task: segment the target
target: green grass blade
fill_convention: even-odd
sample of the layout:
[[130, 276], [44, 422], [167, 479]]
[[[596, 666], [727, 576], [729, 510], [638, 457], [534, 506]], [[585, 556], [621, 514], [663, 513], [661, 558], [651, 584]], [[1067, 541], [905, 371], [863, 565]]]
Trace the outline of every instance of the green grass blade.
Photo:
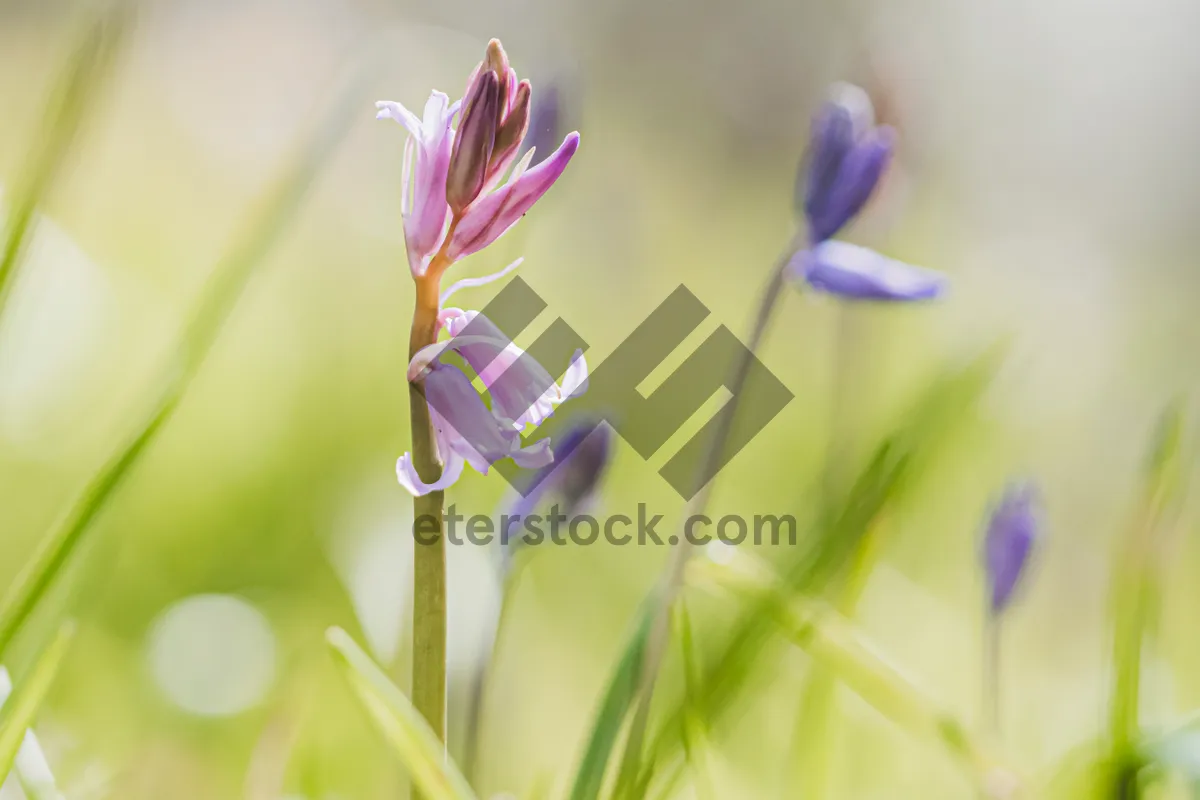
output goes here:
[[1122, 543], [1114, 571], [1112, 589], [1114, 619], [1112, 660], [1113, 680], [1109, 724], [1109, 764], [1112, 796], [1135, 798], [1140, 796], [1139, 775], [1141, 768], [1139, 716], [1140, 674], [1142, 647], [1159, 589], [1161, 539], [1172, 524], [1177, 510], [1183, 470], [1182, 436], [1183, 414], [1181, 405], [1176, 404], [1167, 409], [1161, 417], [1148, 461], [1142, 499], [1139, 510]]
[[344, 630], [334, 627], [327, 632], [327, 640], [339, 666], [365, 708], [387, 740], [393, 747], [425, 800], [474, 800], [475, 794], [453, 762], [446, 755], [444, 746], [412, 704]]
[[18, 178], [8, 204], [9, 210], [0, 257], [0, 314], [4, 308], [30, 235], [36, 210], [52, 187], [77, 137], [113, 71], [113, 66], [125, 36], [131, 10], [126, 4], [114, 5], [85, 28], [69, 54], [49, 101], [44, 119], [35, 136], [36, 147], [26, 162], [25, 171]]
[[[827, 508], [814, 522], [783, 571], [783, 583], [790, 592], [816, 595], [849, 564], [858, 544], [887, 507], [906, 492], [914, 474], [935, 454], [950, 432], [974, 410], [1001, 362], [1004, 348], [996, 347], [941, 374], [920, 398], [898, 429], [881, 443], [841, 503]], [[704, 685], [700, 710], [711, 725], [724, 714], [755, 668], [777, 631], [772, 621], [774, 601], [764, 600], [744, 608], [720, 651]], [[680, 706], [667, 713], [649, 749], [648, 768], [667, 775], [676, 774], [671, 767], [679, 757], [687, 718]]]
[[766, 602], [771, 604], [773, 619], [787, 638], [889, 720], [916, 738], [938, 745], [961, 766], [978, 788], [1008, 784], [1015, 786], [1016, 772], [1000, 766], [999, 760], [973, 739], [965, 725], [945, 711], [880, 654], [879, 650], [851, 622], [824, 603], [796, 596], [786, 591], [771, 578], [767, 569], [753, 564], [753, 559], [739, 555], [739, 561], [750, 563], [719, 566], [710, 561], [697, 563], [692, 573], [702, 583], [755, 603]]
[[611, 676], [595, 719], [569, 795], [570, 800], [594, 800], [600, 796], [611, 755], [618, 739], [626, 717], [637, 695], [640, 684], [644, 652], [657, 608], [653, 593], [640, 609], [637, 624], [633, 629], [618, 663]]
[[30, 673], [16, 688], [13, 701], [0, 726], [0, 784], [13, 768], [14, 761], [37, 712], [52, 684], [74, 635], [75, 627], [71, 621], [61, 626], [56, 636], [39, 658]]
[[328, 113], [316, 131], [289, 160], [258, 211], [218, 264], [181, 340], [177, 355], [165, 368], [158, 395], [136, 427], [54, 523], [37, 550], [0, 602], [0, 657], [89, 530], [91, 521], [102, 511], [172, 415], [212, 345], [255, 266], [259, 264], [294, 215], [306, 191], [356, 118], [364, 101], [362, 87], [365, 71], [341, 94], [341, 99]]
[[[51, 771], [45, 754], [35, 734], [31, 728], [26, 733], [17, 753], [14, 765], [14, 770], [21, 788], [28, 800], [61, 800], [56, 781]], [[0, 665], [0, 710], [5, 706], [13, 690], [11, 679], [6, 669]]]

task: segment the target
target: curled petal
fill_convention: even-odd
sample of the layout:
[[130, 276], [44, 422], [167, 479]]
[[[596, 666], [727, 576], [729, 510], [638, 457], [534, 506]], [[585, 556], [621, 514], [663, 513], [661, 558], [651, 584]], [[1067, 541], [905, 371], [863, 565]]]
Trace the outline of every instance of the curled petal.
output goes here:
[[456, 259], [474, 253], [495, 241], [524, 215], [561, 175], [578, 148], [580, 134], [573, 132], [567, 136], [554, 154], [537, 165], [510, 179], [506, 184], [490, 194], [480, 197], [467, 209], [456, 229], [448, 249], [449, 257]]
[[473, 288], [485, 285], [501, 278], [513, 271], [523, 263], [523, 257], [516, 260], [500, 271], [483, 277], [462, 279], [451, 285], [440, 297], [439, 304], [443, 307], [454, 293], [464, 288]]
[[851, 300], [912, 301], [936, 298], [944, 291], [946, 280], [941, 274], [888, 258], [870, 249], [835, 240], [828, 240], [809, 250], [801, 251], [794, 256], [788, 270], [793, 280], [806, 282], [816, 290]]
[[422, 496], [434, 491], [442, 491], [455, 483], [461, 475], [463, 469], [464, 461], [460, 456], [451, 452], [446, 455], [446, 463], [438, 480], [428, 485], [422, 481], [411, 461], [410, 453], [406, 453], [399, 458], [397, 464], [397, 477], [400, 484], [414, 496]]

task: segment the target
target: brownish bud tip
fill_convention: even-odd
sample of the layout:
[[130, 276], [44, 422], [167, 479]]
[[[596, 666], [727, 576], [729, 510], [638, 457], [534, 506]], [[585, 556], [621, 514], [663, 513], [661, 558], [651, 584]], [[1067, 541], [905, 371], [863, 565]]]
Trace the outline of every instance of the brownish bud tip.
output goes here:
[[495, 140], [500, 98], [499, 82], [495, 73], [489, 70], [481, 72], [476, 78], [465, 101], [460, 124], [454, 143], [448, 172], [446, 196], [453, 213], [458, 214], [478, 196], [486, 180]]
[[494, 38], [488, 42], [484, 63], [487, 68], [495, 71], [499, 80], [503, 82], [510, 67], [508, 58], [499, 40]]

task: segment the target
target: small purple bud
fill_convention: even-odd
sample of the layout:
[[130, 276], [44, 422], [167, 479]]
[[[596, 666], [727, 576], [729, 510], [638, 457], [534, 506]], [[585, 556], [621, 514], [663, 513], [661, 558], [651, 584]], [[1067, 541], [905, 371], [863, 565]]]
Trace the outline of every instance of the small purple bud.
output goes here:
[[877, 186], [890, 160], [894, 144], [894, 132], [886, 126], [875, 126], [873, 112], [868, 95], [857, 87], [842, 84], [814, 118], [811, 146], [798, 180], [797, 197], [803, 196], [803, 208], [809, 224], [810, 241], [815, 244], [829, 239], [859, 213]]
[[476, 77], [465, 100], [459, 128], [454, 142], [447, 180], [446, 199], [453, 212], [458, 215], [480, 194], [486, 181], [495, 139], [500, 100], [498, 80], [494, 71], [484, 70]]
[[1028, 562], [1033, 546], [1039, 535], [1039, 512], [1036, 487], [1029, 483], [1012, 483], [1007, 488], [992, 512], [984, 538], [983, 559], [989, 595], [989, 606], [992, 614], [999, 615], [1008, 607]]

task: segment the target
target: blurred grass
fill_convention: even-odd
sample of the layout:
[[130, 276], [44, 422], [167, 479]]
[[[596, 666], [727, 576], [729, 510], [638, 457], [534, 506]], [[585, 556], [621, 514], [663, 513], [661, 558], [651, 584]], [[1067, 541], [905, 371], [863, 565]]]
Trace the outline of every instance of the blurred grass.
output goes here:
[[447, 757], [444, 745], [404, 694], [390, 682], [384, 674], [343, 630], [334, 627], [327, 633], [327, 641], [347, 679], [351, 684], [364, 707], [392, 746], [424, 798], [431, 800], [475, 800], [475, 795], [453, 761]]
[[40, 656], [30, 673], [17, 682], [10, 702], [5, 704], [6, 711], [0, 724], [0, 783], [7, 778], [19, 750], [49, 690], [57, 675], [75, 634], [75, 623], [68, 621], [61, 626], [57, 634]]
[[89, 112], [103, 97], [103, 91], [112, 71], [133, 12], [133, 2], [114, 2], [85, 27], [62, 69], [58, 84], [53, 88], [43, 122], [34, 138], [34, 145], [10, 202], [4, 233], [4, 244], [0, 254], [0, 316], [3, 313], [27, 243], [35, 211], [61, 172], [71, 146], [83, 127]]
[[295, 213], [303, 196], [350, 126], [356, 106], [362, 103], [361, 74], [341, 95], [314, 135], [291, 156], [265, 197], [260, 210], [250, 215], [245, 229], [214, 269], [210, 284], [180, 340], [177, 354], [162, 372], [144, 418], [78, 495], [42, 540], [37, 551], [0, 601], [0, 656], [74, 552], [96, 517], [170, 418], [186, 392], [251, 273]]

